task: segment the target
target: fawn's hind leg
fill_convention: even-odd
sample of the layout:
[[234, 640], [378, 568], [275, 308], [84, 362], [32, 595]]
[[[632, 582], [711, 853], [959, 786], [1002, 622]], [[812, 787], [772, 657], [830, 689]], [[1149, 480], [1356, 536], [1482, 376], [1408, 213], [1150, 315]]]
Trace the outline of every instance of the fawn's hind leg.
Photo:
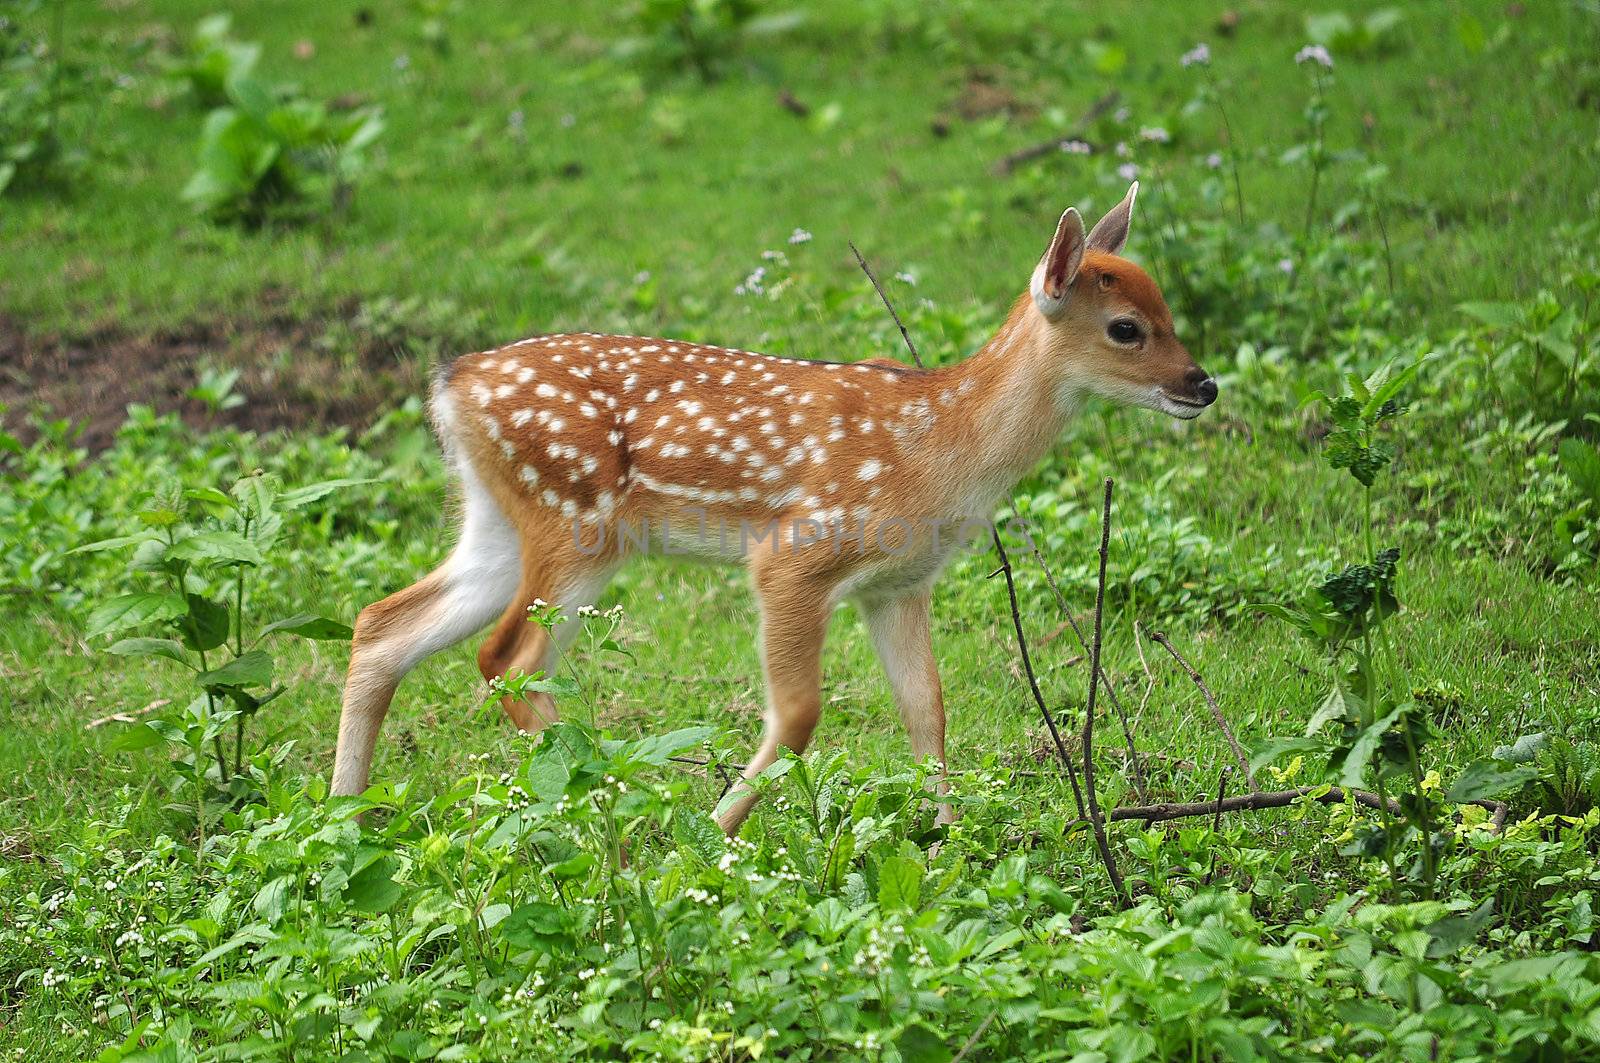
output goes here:
[[364, 608], [357, 619], [344, 692], [332, 787], [334, 795], [360, 794], [367, 786], [378, 734], [400, 680], [420, 661], [472, 635], [505, 609], [513, 597], [521, 550], [519, 536], [496, 503], [468, 471], [464, 481], [464, 512], [458, 544], [442, 566], [414, 585]]
[[[580, 556], [575, 549], [560, 549], [567, 544], [558, 534], [523, 541], [524, 568], [522, 582], [514, 599], [478, 652], [478, 666], [488, 682], [513, 672], [554, 674], [559, 658], [573, 640], [581, 623], [577, 615], [579, 608], [594, 605], [615, 571], [615, 562]], [[537, 691], [524, 700], [502, 698], [502, 708], [519, 731], [537, 732], [559, 718], [551, 694]], [[556, 625], [552, 632], [531, 620], [529, 610], [537, 599], [559, 607], [567, 622]], [[542, 546], [554, 549], [543, 556], [538, 555]]]

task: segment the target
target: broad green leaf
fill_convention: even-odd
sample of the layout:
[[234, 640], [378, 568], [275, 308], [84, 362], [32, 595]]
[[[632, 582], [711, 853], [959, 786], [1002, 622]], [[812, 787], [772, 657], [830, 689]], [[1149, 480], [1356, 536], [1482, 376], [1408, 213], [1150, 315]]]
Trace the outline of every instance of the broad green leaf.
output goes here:
[[1469, 316], [1492, 327], [1511, 331], [1521, 325], [1521, 313], [1517, 304], [1502, 302], [1466, 302], [1458, 305], [1458, 309]]
[[178, 540], [167, 548], [164, 555], [169, 558], [197, 562], [214, 562], [240, 563], [258, 566], [265, 564], [265, 560], [257, 547], [237, 533], [224, 530], [207, 530], [194, 533]]
[[155, 534], [148, 532], [134, 534], [114, 537], [96, 541], [79, 546], [67, 552], [69, 554], [96, 552], [118, 549], [154, 540]]
[[953, 1057], [953, 1052], [933, 1029], [921, 1022], [912, 1022], [895, 1039], [894, 1043], [901, 1059], [908, 1063], [948, 1063]]
[[234, 687], [243, 688], [270, 686], [274, 663], [272, 657], [263, 650], [253, 649], [217, 668], [199, 674], [196, 678], [201, 685], [208, 688]]
[[194, 650], [208, 651], [222, 645], [226, 641], [230, 628], [230, 613], [227, 606], [192, 593], [187, 595], [187, 611], [179, 623], [185, 645]]
[[710, 727], [690, 727], [651, 737], [632, 744], [628, 751], [630, 760], [658, 766], [666, 764], [670, 757], [681, 755], [700, 746], [715, 734], [715, 729]]
[[156, 656], [168, 658], [188, 667], [193, 667], [180, 643], [172, 639], [138, 637], [123, 639], [109, 646], [105, 652], [122, 656]]
[[93, 638], [105, 633], [137, 626], [142, 624], [176, 618], [185, 612], [185, 602], [172, 593], [137, 592], [120, 596], [101, 603], [91, 611], [86, 624], [86, 638]]
[[339, 622], [311, 614], [299, 614], [273, 623], [263, 628], [258, 639], [272, 633], [280, 631], [313, 640], [336, 641], [346, 641], [352, 637], [353, 632], [351, 628]]
[[1460, 803], [1491, 798], [1522, 785], [1538, 776], [1538, 771], [1528, 766], [1508, 767], [1497, 761], [1485, 758], [1474, 761], [1465, 768], [1446, 794], [1446, 801]]
[[920, 898], [921, 885], [924, 873], [921, 864], [904, 856], [896, 855], [883, 861], [879, 869], [878, 903], [886, 910], [914, 910]]
[[278, 497], [277, 504], [280, 509], [294, 509], [320, 499], [340, 489], [379, 482], [371, 478], [341, 478], [320, 482], [287, 491]]
[[573, 917], [566, 909], [540, 901], [523, 905], [515, 909], [497, 924], [496, 930], [507, 942], [516, 947], [553, 951], [564, 944], [574, 928]]
[[1600, 452], [1594, 445], [1573, 437], [1562, 439], [1558, 452], [1561, 469], [1577, 488], [1598, 505], [1600, 505]]
[[1314, 736], [1329, 722], [1351, 718], [1359, 714], [1359, 708], [1342, 687], [1335, 685], [1327, 694], [1307, 725], [1305, 734], [1308, 738]]
[[117, 732], [108, 743], [108, 748], [115, 751], [131, 752], [149, 748], [159, 745], [165, 740], [161, 733], [149, 725], [149, 721], [140, 721]]
[[1358, 787], [1362, 784], [1364, 772], [1378, 748], [1383, 736], [1405, 711], [1401, 705], [1378, 719], [1360, 734], [1344, 756], [1340, 777], [1341, 784], [1348, 787]]
[[1536, 732], [1518, 737], [1513, 744], [1496, 746], [1492, 752], [1493, 760], [1517, 764], [1531, 763], [1537, 755], [1548, 743], [1548, 735], [1543, 732]]
[[345, 899], [355, 910], [368, 914], [379, 914], [390, 909], [404, 894], [404, 888], [392, 878], [399, 862], [390, 856], [384, 856], [374, 861], [353, 875], [346, 884]]

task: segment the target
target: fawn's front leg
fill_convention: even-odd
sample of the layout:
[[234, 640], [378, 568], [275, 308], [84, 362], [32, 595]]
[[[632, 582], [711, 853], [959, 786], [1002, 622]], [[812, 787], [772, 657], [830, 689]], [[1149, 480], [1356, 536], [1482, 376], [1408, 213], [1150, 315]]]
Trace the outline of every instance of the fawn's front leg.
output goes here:
[[[781, 747], [799, 754], [805, 750], [820, 716], [821, 656], [828, 616], [827, 595], [808, 580], [781, 573], [774, 575], [757, 570], [756, 581], [761, 617], [761, 652], [767, 703], [762, 744], [743, 772], [745, 780], [753, 778], [776, 760]], [[728, 835], [735, 835], [756, 802], [756, 794], [742, 782], [733, 789], [730, 802], [717, 820]]]
[[[933, 755], [941, 766], [936, 791], [943, 797], [949, 790], [944, 776], [945, 754], [945, 716], [940, 679], [931, 646], [930, 613], [930, 592], [926, 590], [894, 598], [863, 601], [859, 603], [869, 635], [890, 683], [898, 710], [907, 730], [913, 755], [919, 761]], [[949, 803], [940, 803], [937, 821], [943, 825], [954, 821], [953, 811]]]

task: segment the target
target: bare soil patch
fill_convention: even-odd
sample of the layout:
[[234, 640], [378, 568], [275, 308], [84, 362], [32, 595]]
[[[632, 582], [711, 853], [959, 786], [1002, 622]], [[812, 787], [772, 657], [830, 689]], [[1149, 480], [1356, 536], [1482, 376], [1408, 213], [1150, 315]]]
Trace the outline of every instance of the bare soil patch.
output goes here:
[[[76, 336], [31, 333], [17, 320], [0, 315], [0, 396], [6, 428], [26, 442], [37, 436], [32, 415], [69, 420], [82, 427], [80, 443], [95, 452], [108, 446], [125, 420], [129, 404], [146, 404], [161, 413], [176, 412], [188, 423], [203, 430], [228, 425], [261, 432], [297, 427], [366, 427], [385, 408], [422, 389], [426, 371], [426, 346], [402, 336], [373, 337], [350, 325], [356, 308], [346, 307], [312, 321], [269, 309], [248, 318], [193, 322], [171, 330], [139, 333], [107, 327]], [[189, 394], [208, 367], [241, 371], [233, 390], [246, 401], [230, 409], [216, 410]]]

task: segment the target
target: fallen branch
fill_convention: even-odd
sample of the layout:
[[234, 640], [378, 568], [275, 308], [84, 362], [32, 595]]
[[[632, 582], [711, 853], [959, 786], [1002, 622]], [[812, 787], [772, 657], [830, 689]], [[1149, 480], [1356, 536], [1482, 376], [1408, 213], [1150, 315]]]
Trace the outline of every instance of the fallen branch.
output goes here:
[[1198, 671], [1175, 649], [1166, 635], [1161, 632], [1151, 632], [1152, 640], [1161, 645], [1186, 672], [1202, 693], [1215, 722], [1227, 741], [1244, 775], [1252, 790], [1260, 790], [1244, 753], [1215, 698]]
[[1007, 176], [1018, 166], [1066, 149], [1069, 144], [1083, 141], [1089, 127], [1117, 104], [1121, 94], [1114, 90], [1107, 93], [1094, 102], [1078, 123], [1078, 132], [1062, 137], [1056, 137], [1044, 142], [1012, 152], [1001, 159], [992, 167], [991, 172], [997, 176]]
[[[1349, 800], [1376, 810], [1382, 810], [1383, 802], [1378, 795], [1368, 791], [1337, 787], [1306, 786], [1284, 791], [1258, 791], [1217, 800], [1182, 803], [1162, 803], [1140, 806], [1127, 806], [1111, 810], [1108, 818], [1111, 822], [1133, 820], [1149, 823], [1199, 816], [1220, 816], [1223, 812], [1254, 811], [1288, 807], [1307, 795], [1315, 795], [1312, 799], [1323, 804], [1342, 804]], [[1509, 809], [1504, 802], [1489, 800], [1464, 801], [1491, 811], [1491, 826], [1497, 833], [1503, 826]], [[1399, 814], [1403, 811], [1400, 802], [1392, 798], [1387, 801], [1391, 814]]]
[[1103, 630], [1103, 611], [1108, 557], [1113, 489], [1113, 479], [1107, 478], [1104, 482], [1101, 535], [1098, 557], [1098, 568], [1091, 655], [1091, 672], [1081, 740], [1085, 796], [1096, 845], [1120, 905], [1127, 908], [1128, 902], [1124, 884], [1109, 844], [1096, 792], [1093, 759], [1093, 736], [1100, 672]]
[[171, 703], [171, 699], [156, 699], [142, 708], [129, 713], [121, 712], [108, 715], [91, 721], [85, 725], [84, 730], [92, 730], [111, 722], [131, 723], [137, 719]]

